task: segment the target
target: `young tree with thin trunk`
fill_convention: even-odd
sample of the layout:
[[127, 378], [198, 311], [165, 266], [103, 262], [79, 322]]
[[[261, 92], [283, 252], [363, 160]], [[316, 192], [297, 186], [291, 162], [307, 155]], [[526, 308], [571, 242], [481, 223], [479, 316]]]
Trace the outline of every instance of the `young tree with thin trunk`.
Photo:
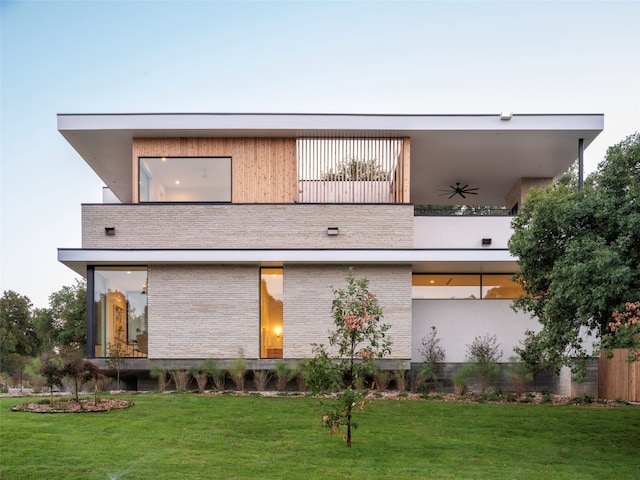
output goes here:
[[316, 357], [309, 361], [307, 379], [312, 391], [316, 393], [338, 386], [342, 389], [336, 397], [333, 406], [323, 414], [323, 423], [330, 433], [342, 432], [342, 428], [347, 427], [343, 437], [348, 448], [352, 446], [352, 430], [358, 426], [353, 420], [354, 409], [364, 410], [366, 392], [363, 387], [365, 376], [373, 372], [374, 360], [383, 358], [391, 353], [391, 342], [387, 335], [390, 325], [382, 322], [383, 312], [375, 295], [369, 291], [369, 281], [365, 278], [356, 278], [350, 270], [346, 288], [333, 290], [335, 298], [332, 305], [332, 314], [335, 328], [328, 337], [329, 344], [337, 353], [332, 357], [323, 345], [313, 345]]

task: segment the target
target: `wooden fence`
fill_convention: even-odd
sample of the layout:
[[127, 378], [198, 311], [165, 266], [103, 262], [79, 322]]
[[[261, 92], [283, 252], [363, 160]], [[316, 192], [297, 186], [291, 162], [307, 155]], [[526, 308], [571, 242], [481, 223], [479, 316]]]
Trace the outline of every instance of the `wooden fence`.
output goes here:
[[598, 364], [598, 397], [613, 400], [617, 399], [636, 402], [640, 401], [640, 361], [628, 362], [629, 349], [614, 349], [612, 358], [608, 358], [605, 352], [601, 352]]

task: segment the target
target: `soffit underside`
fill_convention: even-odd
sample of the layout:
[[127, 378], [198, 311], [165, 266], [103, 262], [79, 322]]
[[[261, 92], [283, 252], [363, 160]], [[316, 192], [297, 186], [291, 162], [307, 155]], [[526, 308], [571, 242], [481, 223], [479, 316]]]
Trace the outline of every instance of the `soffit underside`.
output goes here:
[[[212, 129], [192, 128], [198, 122], [192, 122], [183, 128], [176, 124], [171, 128], [102, 128], [100, 124], [84, 130], [67, 125], [65, 116], [59, 116], [60, 132], [123, 203], [131, 202], [131, 166], [132, 144], [134, 138], [213, 137], [411, 137], [411, 202], [418, 204], [456, 204], [503, 205], [507, 194], [521, 177], [557, 177], [578, 157], [578, 140], [583, 137], [585, 149], [602, 129], [602, 115], [568, 116], [515, 116], [509, 121], [500, 121], [498, 116], [381, 116], [345, 116], [319, 116], [322, 121], [334, 120], [335, 128], [313, 128], [315, 116], [298, 116], [285, 116], [287, 121], [301, 123], [300, 128], [289, 128], [285, 122], [272, 129], [266, 120], [252, 128], [222, 128]], [[463, 199], [458, 196], [451, 199], [442, 192], [457, 182], [477, 189], [478, 194]], [[174, 118], [170, 116], [151, 116], [162, 126], [161, 120]], [[360, 121], [364, 128], [356, 128], [356, 120]], [[382, 125], [395, 125], [396, 128], [382, 128]], [[281, 117], [266, 116], [272, 120]], [[236, 118], [225, 116], [221, 120]]]

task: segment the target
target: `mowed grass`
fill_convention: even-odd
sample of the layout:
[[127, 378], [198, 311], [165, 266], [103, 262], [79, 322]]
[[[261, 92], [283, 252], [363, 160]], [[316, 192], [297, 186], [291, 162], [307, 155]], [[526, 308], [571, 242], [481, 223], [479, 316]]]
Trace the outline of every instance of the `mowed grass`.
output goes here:
[[10, 407], [27, 399], [0, 399], [0, 478], [5, 479], [283, 479], [537, 479], [640, 479], [640, 408], [636, 406], [600, 407], [442, 403], [429, 401], [375, 400], [356, 416], [360, 426], [354, 433], [352, 450], [347, 449], [341, 438], [331, 437], [320, 425], [321, 399], [301, 398], [182, 394], [141, 394], [124, 396], [136, 402], [134, 407], [126, 410], [86, 414], [40, 414], [9, 412]]

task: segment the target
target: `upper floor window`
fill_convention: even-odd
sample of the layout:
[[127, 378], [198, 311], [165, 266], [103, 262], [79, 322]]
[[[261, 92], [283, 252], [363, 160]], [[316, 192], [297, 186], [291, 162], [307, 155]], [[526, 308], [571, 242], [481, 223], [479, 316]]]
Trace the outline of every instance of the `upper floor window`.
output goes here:
[[139, 202], [231, 202], [231, 157], [139, 157]]

